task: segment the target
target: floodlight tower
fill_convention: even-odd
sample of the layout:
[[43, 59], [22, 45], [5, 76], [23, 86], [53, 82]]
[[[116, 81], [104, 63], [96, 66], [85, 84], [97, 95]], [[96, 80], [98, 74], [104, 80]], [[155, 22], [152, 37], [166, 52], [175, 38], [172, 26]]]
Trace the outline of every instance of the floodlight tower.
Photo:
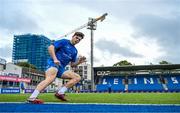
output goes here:
[[101, 16], [97, 18], [89, 18], [88, 27], [87, 29], [90, 29], [91, 33], [91, 90], [94, 90], [95, 86], [94, 88], [94, 74], [93, 65], [94, 57], [93, 59], [94, 53], [93, 55], [94, 45], [93, 47], [94, 43], [93, 45], [94, 41], [93, 39], [94, 37], [94, 30], [96, 30], [97, 26], [97, 21], [99, 20], [103, 21], [107, 15], [107, 13], [106, 13]]
[[94, 58], [93, 60], [94, 53], [93, 55], [94, 45], [93, 47], [94, 41], [93, 40], [94, 34], [94, 30], [96, 30], [97, 24], [98, 23], [93, 21], [95, 20], [93, 18], [89, 18], [88, 28], [86, 29], [90, 29], [91, 39], [91, 48], [90, 53], [91, 51], [91, 58], [90, 56], [91, 61], [90, 59], [91, 63], [91, 90], [94, 90], [94, 75], [93, 64]]

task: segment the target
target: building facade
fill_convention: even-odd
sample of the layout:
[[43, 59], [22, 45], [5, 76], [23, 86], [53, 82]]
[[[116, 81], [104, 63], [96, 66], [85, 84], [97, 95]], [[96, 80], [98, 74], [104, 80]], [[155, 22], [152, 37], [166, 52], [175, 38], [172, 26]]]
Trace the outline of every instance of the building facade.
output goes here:
[[[12, 63], [6, 63], [5, 67], [7, 68], [0, 70], [0, 93], [18, 93], [22, 92], [23, 89], [24, 91], [24, 93], [32, 93], [33, 91], [41, 81], [45, 79], [45, 73], [42, 71], [29, 68], [23, 67], [18, 66]], [[62, 81], [61, 79], [57, 79], [43, 91], [48, 92], [53, 92], [58, 89], [58, 87], [62, 86]]]
[[[68, 65], [66, 68], [66, 70], [71, 70], [80, 75], [81, 77], [81, 81], [75, 85], [72, 89], [74, 91], [89, 90], [91, 87], [91, 68], [90, 64], [86, 63], [83, 63], [79, 65], [73, 68], [72, 68]], [[69, 80], [63, 80], [63, 83], [67, 82]]]
[[4, 70], [6, 65], [6, 60], [1, 58], [0, 59], [0, 71]]
[[46, 37], [42, 35], [39, 35], [27, 34], [25, 35], [16, 35], [14, 36], [13, 47], [13, 52], [12, 56], [13, 60], [13, 63], [24, 62], [29, 62], [31, 64], [35, 65], [37, 68], [38, 69], [42, 71], [45, 71], [47, 63], [47, 59], [49, 58], [48, 49], [47, 49], [50, 44], [51, 44], [51, 40]]

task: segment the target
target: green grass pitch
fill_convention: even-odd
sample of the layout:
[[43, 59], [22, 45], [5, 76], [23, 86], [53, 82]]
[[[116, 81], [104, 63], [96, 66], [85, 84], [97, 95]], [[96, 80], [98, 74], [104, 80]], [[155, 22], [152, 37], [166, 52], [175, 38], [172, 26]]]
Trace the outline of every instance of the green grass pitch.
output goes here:
[[[180, 93], [109, 93], [111, 94], [107, 93], [67, 93], [67, 97], [69, 101], [66, 103], [105, 103], [122, 104], [180, 104]], [[26, 100], [30, 95], [31, 94], [0, 94], [0, 102], [25, 102]], [[54, 93], [41, 93], [38, 98], [42, 99], [46, 102], [58, 102], [63, 103], [54, 97]]]

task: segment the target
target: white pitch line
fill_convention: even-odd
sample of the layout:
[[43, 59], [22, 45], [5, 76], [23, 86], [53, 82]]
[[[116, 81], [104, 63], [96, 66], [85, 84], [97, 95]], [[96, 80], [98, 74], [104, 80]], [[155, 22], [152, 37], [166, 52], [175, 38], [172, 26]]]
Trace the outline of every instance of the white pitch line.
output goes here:
[[[91, 104], [92, 105], [144, 105], [144, 106], [148, 105], [155, 106], [180, 106], [180, 104], [125, 104], [111, 103], [67, 103], [53, 102], [46, 102], [43, 104], [62, 104], [75, 105], [79, 104], [80, 105], [84, 104], [87, 105]], [[31, 103], [23, 102], [0, 102], [0, 104], [29, 104]]]

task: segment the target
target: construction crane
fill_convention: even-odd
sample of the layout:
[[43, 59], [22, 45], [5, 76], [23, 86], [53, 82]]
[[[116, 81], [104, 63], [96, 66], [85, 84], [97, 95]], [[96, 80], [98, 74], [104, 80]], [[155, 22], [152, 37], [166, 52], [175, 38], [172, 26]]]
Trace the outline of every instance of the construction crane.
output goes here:
[[60, 38], [65, 37], [66, 37], [71, 34], [77, 31], [79, 31], [79, 30], [92, 25], [98, 21], [100, 20], [102, 22], [108, 14], [106, 13], [101, 16], [97, 18], [91, 19], [88, 23], [84, 24], [73, 30], [69, 32], [62, 36], [60, 36]]

